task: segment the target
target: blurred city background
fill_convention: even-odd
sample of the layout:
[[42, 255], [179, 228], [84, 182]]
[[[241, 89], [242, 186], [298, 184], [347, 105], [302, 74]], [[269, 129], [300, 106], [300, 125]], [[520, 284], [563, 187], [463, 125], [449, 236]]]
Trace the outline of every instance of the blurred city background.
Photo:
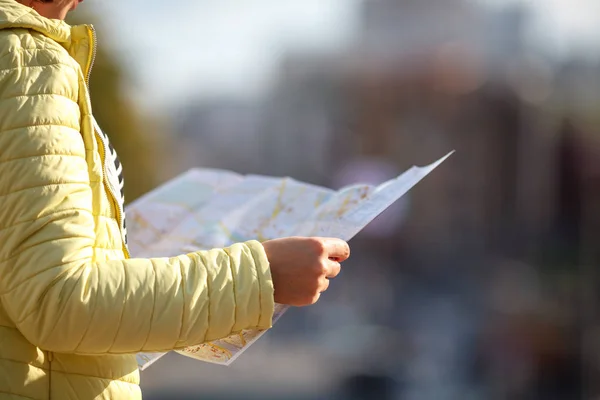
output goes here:
[[145, 399], [396, 399], [419, 400], [456, 399], [600, 399], [600, 320], [598, 313], [600, 234], [600, 5], [596, 0], [304, 0], [292, 2], [274, 0], [102, 1], [83, 3], [70, 22], [93, 22], [97, 27], [100, 50], [90, 85], [95, 114], [123, 158], [129, 201], [191, 167], [225, 168], [240, 172], [284, 176], [336, 188], [355, 182], [380, 183], [414, 165], [425, 165], [454, 149], [458, 152], [351, 242], [354, 256], [317, 306], [289, 311], [270, 332], [229, 368], [204, 364], [171, 353], [141, 374]]

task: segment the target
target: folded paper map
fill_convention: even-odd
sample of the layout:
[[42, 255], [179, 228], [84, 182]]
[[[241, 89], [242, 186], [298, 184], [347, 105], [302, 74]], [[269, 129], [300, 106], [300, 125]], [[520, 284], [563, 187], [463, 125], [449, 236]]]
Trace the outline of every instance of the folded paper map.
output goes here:
[[[398, 177], [377, 186], [358, 184], [336, 191], [286, 178], [251, 175], [246, 176], [223, 170], [205, 169], [193, 169], [177, 177], [134, 202], [127, 209], [130, 252], [134, 257], [169, 257], [204, 249], [225, 247], [235, 243], [255, 239], [260, 241], [289, 236], [310, 236], [333, 237], [349, 240], [370, 222], [402, 196], [453, 153], [426, 167], [413, 167]], [[265, 332], [257, 330], [247, 330], [220, 340], [180, 350], [179, 353], [202, 361], [229, 365]], [[136, 358], [142, 371], [165, 353], [139, 353]], [[277, 321], [287, 310], [286, 306], [276, 304], [273, 322]]]

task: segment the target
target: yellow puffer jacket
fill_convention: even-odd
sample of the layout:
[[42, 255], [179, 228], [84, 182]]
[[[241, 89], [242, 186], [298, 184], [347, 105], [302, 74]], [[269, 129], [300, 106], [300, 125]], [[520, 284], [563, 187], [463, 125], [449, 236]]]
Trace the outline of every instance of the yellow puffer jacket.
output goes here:
[[258, 242], [240, 243], [229, 248], [159, 259], [130, 259], [123, 238], [121, 223], [121, 208], [104, 173], [105, 144], [94, 127], [87, 84], [95, 49], [95, 34], [90, 26], [69, 27], [65, 22], [46, 19], [13, 0], [0, 0], [0, 399], [140, 399], [139, 376], [134, 353], [172, 350], [213, 340], [247, 328], [270, 328], [273, 311], [273, 286], [264, 249]]

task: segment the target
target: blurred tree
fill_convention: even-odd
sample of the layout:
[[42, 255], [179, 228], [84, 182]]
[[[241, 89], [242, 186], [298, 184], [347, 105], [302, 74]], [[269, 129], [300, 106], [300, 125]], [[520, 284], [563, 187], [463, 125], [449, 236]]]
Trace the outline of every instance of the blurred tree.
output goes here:
[[102, 26], [96, 20], [95, 16], [79, 11], [67, 20], [72, 25], [84, 23], [93, 23], [100, 37], [95, 61], [90, 80], [90, 91], [94, 115], [98, 123], [109, 136], [113, 145], [117, 150], [124, 169], [126, 202], [129, 202], [152, 189], [157, 185], [159, 168], [162, 168], [159, 151], [164, 152], [164, 132], [156, 132], [161, 124], [153, 118], [143, 115], [140, 111], [132, 102], [126, 92], [130, 88], [126, 85], [127, 79], [126, 72], [116, 56], [110, 52], [110, 46], [102, 44]]

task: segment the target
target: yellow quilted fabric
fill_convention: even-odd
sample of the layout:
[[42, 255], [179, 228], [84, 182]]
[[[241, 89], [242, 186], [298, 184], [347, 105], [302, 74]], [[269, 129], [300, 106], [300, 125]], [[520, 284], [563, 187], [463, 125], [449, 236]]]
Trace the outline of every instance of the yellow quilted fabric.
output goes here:
[[249, 328], [270, 328], [273, 311], [273, 288], [268, 261], [261, 244], [253, 241], [221, 249], [193, 253], [172, 258], [148, 259], [129, 259], [119, 222], [120, 214], [115, 197], [109, 192], [103, 170], [104, 146], [94, 129], [86, 81], [93, 58], [94, 32], [90, 26], [70, 27], [64, 22], [42, 18], [35, 11], [12, 0], [0, 0], [0, 399], [140, 399], [139, 376], [134, 353], [142, 351], [165, 351], [198, 344]]

